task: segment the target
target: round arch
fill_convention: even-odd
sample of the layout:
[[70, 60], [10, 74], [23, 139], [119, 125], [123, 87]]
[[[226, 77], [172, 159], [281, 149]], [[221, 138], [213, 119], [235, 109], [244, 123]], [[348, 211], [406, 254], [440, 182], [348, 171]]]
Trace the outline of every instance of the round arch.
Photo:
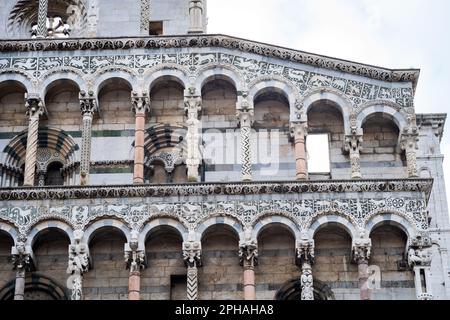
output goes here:
[[301, 237], [301, 231], [295, 222], [288, 218], [281, 216], [270, 216], [272, 217], [267, 217], [260, 220], [253, 226], [252, 234], [252, 238], [257, 240], [262, 231], [271, 225], [281, 225], [288, 228], [294, 237], [297, 242]]
[[202, 240], [205, 233], [210, 227], [218, 225], [225, 225], [231, 228], [237, 235], [240, 241], [244, 241], [245, 237], [244, 230], [242, 225], [237, 219], [230, 217], [214, 217], [216, 218], [211, 218], [204, 221], [200, 225], [197, 229], [197, 236], [200, 238], [195, 240], [200, 241]]
[[103, 219], [95, 222], [87, 227], [84, 233], [84, 238], [85, 242], [89, 245], [96, 232], [101, 229], [105, 227], [109, 227], [117, 229], [122, 232], [128, 242], [130, 242], [131, 238], [131, 232], [128, 226], [123, 222], [119, 220], [113, 219]]
[[384, 225], [389, 225], [394, 226], [402, 230], [407, 235], [408, 241], [414, 237], [417, 232], [417, 228], [407, 219], [401, 215], [396, 213], [380, 213], [371, 217], [366, 224], [365, 228], [368, 235], [369, 235], [378, 227]]
[[111, 71], [102, 72], [98, 71], [94, 76], [96, 80], [93, 85], [93, 90], [97, 98], [102, 89], [107, 83], [109, 81], [115, 79], [120, 79], [125, 81], [131, 89], [131, 91], [139, 92], [140, 90], [136, 76], [130, 72], [122, 70], [109, 70]]
[[198, 72], [198, 76], [196, 80], [195, 86], [196, 92], [202, 93], [204, 86], [209, 82], [216, 79], [223, 79], [231, 83], [234, 87], [238, 93], [244, 90], [242, 83], [243, 83], [243, 79], [238, 71], [228, 67], [220, 66], [210, 66], [203, 69]]
[[[30, 275], [28, 274], [25, 280], [25, 292], [30, 291], [40, 291], [45, 293], [53, 299], [56, 300], [68, 300], [68, 293], [65, 287], [48, 277], [35, 273]], [[15, 279], [7, 283], [4, 287], [0, 289], [0, 301], [9, 300], [13, 300], [14, 296], [15, 288]]]
[[[4, 82], [15, 82], [19, 84], [28, 94], [32, 94], [36, 92], [35, 87], [32, 83], [31, 79], [24, 75], [19, 73], [13, 72], [3, 72], [1, 73], [0, 74], [0, 84]], [[25, 111], [25, 106], [24, 109]]]
[[341, 112], [344, 123], [344, 130], [346, 135], [349, 135], [351, 132], [350, 120], [351, 108], [351, 104], [349, 100], [338, 91], [333, 90], [328, 88], [318, 88], [311, 91], [303, 98], [302, 103], [304, 110], [305, 114], [307, 115], [313, 105], [321, 101], [330, 101], [334, 103], [339, 111]]
[[168, 68], [166, 65], [165, 69], [163, 66], [155, 71], [154, 68], [152, 72], [149, 71], [144, 74], [144, 90], [148, 90], [148, 94], [150, 95], [152, 89], [160, 80], [167, 79], [172, 80], [178, 83], [185, 89], [187, 89], [189, 85], [189, 80], [184, 70], [179, 69], [174, 67]]
[[285, 82], [280, 80], [268, 79], [261, 79], [253, 84], [253, 85], [249, 90], [249, 102], [253, 104], [255, 99], [259, 94], [265, 90], [274, 89], [282, 93], [286, 97], [289, 102], [290, 116], [291, 120], [294, 117], [296, 104], [298, 99], [298, 95], [295, 89], [289, 84]]
[[180, 222], [172, 218], [160, 218], [149, 221], [144, 227], [139, 234], [139, 238], [138, 242], [141, 249], [145, 248], [145, 243], [150, 234], [159, 228], [165, 227], [169, 227], [177, 231], [184, 241], [188, 241], [188, 231], [186, 227]]
[[408, 122], [405, 116], [400, 112], [399, 112], [397, 108], [391, 105], [383, 104], [375, 104], [377, 105], [372, 105], [364, 108], [357, 116], [356, 122], [358, 128], [362, 128], [367, 120], [371, 115], [379, 113], [379, 114], [388, 115], [398, 127], [400, 133], [406, 128], [408, 127]]
[[0, 231], [2, 231], [9, 235], [13, 240], [15, 244], [19, 234], [16, 228], [8, 224], [1, 221], [0, 222]]
[[330, 214], [314, 218], [308, 229], [311, 238], [312, 240], [319, 230], [331, 225], [335, 225], [343, 229], [349, 234], [352, 239], [356, 239], [360, 236], [357, 231], [357, 227], [348, 219], [338, 215], [334, 214]]
[[71, 244], [75, 243], [74, 238], [73, 230], [70, 225], [66, 223], [61, 221], [52, 220], [50, 221], [46, 221], [40, 222], [31, 227], [27, 239], [27, 245], [33, 247], [40, 233], [45, 230], [52, 229], [56, 229], [61, 231], [66, 234], [69, 239]]
[[45, 99], [49, 89], [59, 81], [69, 81], [73, 83], [77, 87], [79, 91], [88, 91], [87, 83], [77, 72], [69, 70], [65, 70], [63, 71], [52, 71], [52, 73], [46, 77], [46, 76], [42, 77], [45, 79], [39, 85], [40, 98], [41, 97]]

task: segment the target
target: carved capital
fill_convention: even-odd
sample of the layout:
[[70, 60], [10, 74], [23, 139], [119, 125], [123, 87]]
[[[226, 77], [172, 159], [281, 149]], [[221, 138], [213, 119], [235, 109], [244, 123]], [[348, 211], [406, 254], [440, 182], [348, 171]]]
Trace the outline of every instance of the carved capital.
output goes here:
[[26, 245], [26, 238], [20, 237], [17, 241], [16, 245], [13, 247], [11, 252], [12, 256], [13, 269], [20, 273], [24, 274], [26, 272], [34, 271], [35, 267], [34, 268], [33, 256], [31, 247]]
[[133, 92], [131, 93], [132, 111], [136, 114], [145, 114], [145, 113], [150, 111], [150, 100], [147, 94], [145, 93], [139, 96], [137, 92]]
[[314, 264], [315, 258], [315, 253], [314, 249], [315, 247], [315, 243], [313, 239], [304, 238], [296, 243], [296, 251], [297, 255], [296, 257], [296, 261], [298, 265], [302, 266], [306, 263], [310, 265]]
[[82, 275], [89, 270], [89, 249], [87, 244], [77, 242], [77, 243], [73, 245], [69, 245], [69, 260], [68, 264], [67, 273], [73, 275]]
[[201, 243], [198, 241], [190, 241], [188, 242], [183, 242], [183, 258], [187, 267], [190, 268], [195, 268], [200, 267], [202, 266], [201, 253]]
[[124, 255], [126, 266], [130, 271], [130, 273], [137, 272], [143, 269], [147, 266], [146, 262], [145, 251], [143, 250], [139, 250], [139, 245], [138, 241], [139, 237], [139, 232], [136, 230], [132, 230], [131, 235], [131, 239], [129, 243], [125, 245], [125, 251]]
[[250, 241], [246, 241], [240, 242], [239, 247], [239, 251], [240, 265], [248, 268], [252, 268], [258, 265], [258, 248], [256, 240], [248, 240]]
[[304, 140], [308, 134], [308, 126], [306, 122], [291, 122], [290, 125], [290, 132], [291, 138], [296, 139], [303, 138]]
[[428, 248], [418, 248], [410, 247], [408, 251], [408, 264], [411, 268], [418, 267], [429, 267], [431, 266], [432, 258], [432, 253], [430, 249]]
[[407, 151], [405, 152], [413, 151], [415, 152], [418, 148], [419, 135], [417, 131], [417, 128], [413, 129], [408, 129], [403, 132], [401, 136], [401, 149]]
[[201, 96], [191, 95], [187, 96], [185, 96], [184, 101], [185, 109], [186, 115], [187, 113], [188, 120], [194, 120], [192, 119], [198, 120], [198, 118], [202, 109], [202, 100]]
[[360, 151], [362, 146], [363, 139], [362, 135], [354, 134], [345, 137], [344, 149], [345, 151], [351, 153], [349, 154], [358, 153], [359, 156]]
[[253, 125], [254, 119], [254, 110], [252, 109], [247, 109], [241, 109], [237, 111], [236, 115], [238, 119], [240, 127], [250, 127]]
[[25, 106], [27, 110], [26, 115], [30, 117], [31, 118], [38, 118], [43, 115], [44, 115], [45, 111], [43, 100], [37, 96], [33, 96], [31, 95], [25, 94]]
[[88, 115], [93, 116], [94, 113], [98, 111], [98, 106], [97, 101], [92, 91], [87, 92], [83, 91], [81, 91], [79, 95], [80, 107], [81, 113], [83, 116]]
[[360, 238], [354, 240], [352, 246], [352, 258], [355, 263], [359, 264], [364, 263], [368, 263], [369, 259], [370, 259], [372, 247], [372, 243], [370, 238]]

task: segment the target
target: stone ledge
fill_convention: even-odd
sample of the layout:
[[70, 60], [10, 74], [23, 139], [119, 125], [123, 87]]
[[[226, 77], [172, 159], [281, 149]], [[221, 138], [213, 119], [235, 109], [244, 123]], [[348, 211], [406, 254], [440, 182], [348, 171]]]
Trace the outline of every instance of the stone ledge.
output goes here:
[[89, 199], [126, 197], [130, 198], [139, 197], [205, 196], [224, 195], [286, 194], [321, 193], [352, 193], [375, 192], [425, 192], [428, 201], [433, 185], [433, 179], [405, 179], [401, 180], [351, 180], [329, 181], [315, 181], [301, 182], [291, 181], [269, 182], [256, 182], [246, 183], [242, 182], [226, 183], [200, 183], [164, 185], [128, 185], [94, 186], [36, 187], [0, 188], [0, 201], [17, 200], [56, 200], [79, 199]]

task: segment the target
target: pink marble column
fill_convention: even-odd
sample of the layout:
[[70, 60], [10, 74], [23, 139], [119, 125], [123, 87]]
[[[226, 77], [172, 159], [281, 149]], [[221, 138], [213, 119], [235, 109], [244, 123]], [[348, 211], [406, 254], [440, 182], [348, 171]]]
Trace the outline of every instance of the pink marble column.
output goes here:
[[149, 109], [149, 100], [146, 95], [142, 96], [138, 96], [136, 93], [132, 93], [132, 109], [135, 113], [135, 150], [134, 169], [133, 184], [143, 184], [145, 180], [144, 177], [144, 171], [145, 151], [144, 147], [145, 139], [145, 129], [146, 113]]
[[296, 180], [307, 180], [309, 176], [308, 175], [308, 169], [306, 153], [306, 147], [305, 143], [307, 134], [307, 123], [291, 123], [291, 135], [294, 140], [295, 151], [296, 165]]
[[140, 278], [141, 276], [140, 271], [131, 271], [129, 276], [129, 280], [128, 299], [131, 300], [140, 300]]
[[369, 275], [368, 273], [369, 261], [371, 253], [371, 239], [367, 238], [362, 238], [358, 239], [355, 239], [352, 248], [353, 261], [358, 265], [358, 272], [360, 295], [360, 300], [371, 300], [371, 292], [369, 286]]
[[258, 262], [258, 252], [257, 245], [256, 241], [253, 240], [249, 241], [241, 242], [239, 246], [239, 251], [240, 263], [244, 270], [243, 278], [244, 294], [244, 300], [256, 300], [255, 277], [255, 267]]

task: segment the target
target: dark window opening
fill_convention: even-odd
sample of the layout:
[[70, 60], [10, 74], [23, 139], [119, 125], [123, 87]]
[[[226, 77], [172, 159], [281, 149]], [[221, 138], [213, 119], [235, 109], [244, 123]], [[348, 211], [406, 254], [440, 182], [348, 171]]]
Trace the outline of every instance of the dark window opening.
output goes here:
[[158, 36], [163, 35], [163, 21], [151, 21], [150, 24], [150, 30], [149, 34], [152, 36]]
[[62, 170], [63, 166], [61, 163], [55, 162], [48, 166], [45, 181], [45, 185], [48, 186], [60, 186], [64, 185], [64, 179], [62, 174]]

